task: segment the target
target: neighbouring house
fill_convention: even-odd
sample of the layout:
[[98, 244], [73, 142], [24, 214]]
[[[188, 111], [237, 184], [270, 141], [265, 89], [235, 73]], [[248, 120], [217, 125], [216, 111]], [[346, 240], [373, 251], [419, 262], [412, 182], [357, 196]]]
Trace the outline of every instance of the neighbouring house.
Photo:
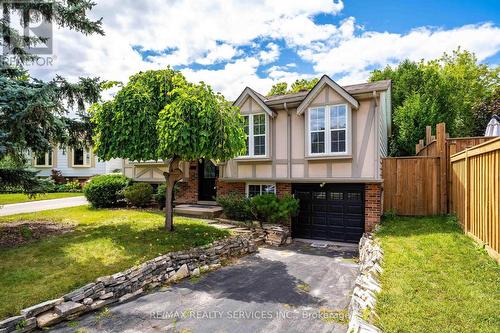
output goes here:
[[62, 177], [72, 180], [76, 179], [82, 182], [95, 175], [104, 174], [114, 172], [122, 172], [123, 164], [123, 159], [113, 159], [109, 161], [100, 161], [90, 148], [55, 147], [48, 152], [40, 154], [31, 153], [31, 164], [33, 168], [40, 171], [38, 175], [43, 177], [47, 176], [51, 176], [52, 170], [56, 170], [60, 171]]
[[[381, 81], [345, 86], [341, 86], [326, 75], [309, 91], [266, 97], [247, 87], [243, 91], [234, 103], [245, 118], [247, 138], [247, 154], [217, 165], [208, 160], [183, 163], [184, 179], [180, 182], [175, 203], [208, 203], [218, 196], [233, 192], [237, 192], [250, 196], [270, 192], [282, 196], [288, 192], [300, 200], [300, 212], [292, 224], [292, 237], [351, 242], [357, 242], [365, 231], [369, 231], [379, 222], [382, 211], [382, 182], [381, 159], [387, 155], [389, 137], [391, 129], [391, 81]], [[163, 173], [167, 168], [163, 162], [136, 163], [124, 161], [124, 174], [138, 181], [154, 183], [164, 182]]]

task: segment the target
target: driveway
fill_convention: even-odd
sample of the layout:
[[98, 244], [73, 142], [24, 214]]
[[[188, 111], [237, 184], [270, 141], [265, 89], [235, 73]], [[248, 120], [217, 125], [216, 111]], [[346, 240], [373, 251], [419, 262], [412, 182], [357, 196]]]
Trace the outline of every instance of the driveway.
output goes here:
[[346, 309], [357, 272], [358, 267], [350, 258], [358, 254], [353, 246], [343, 247], [315, 248], [308, 244], [296, 242], [292, 245], [282, 248], [261, 248], [257, 254], [241, 258], [235, 263], [204, 275], [200, 278], [187, 280], [170, 287], [165, 287], [129, 302], [110, 307], [108, 311], [86, 315], [79, 319], [79, 323], [62, 323], [53, 331], [58, 332], [75, 332], [78, 328], [83, 332], [240, 332], [346, 332], [347, 326], [338, 322], [346, 317]]
[[76, 197], [72, 197], [57, 199], [44, 200], [28, 202], [12, 204], [8, 204], [0, 206], [0, 216], [14, 215], [15, 214], [37, 212], [39, 211], [56, 209], [70, 207], [85, 205], [89, 204], [89, 203], [84, 196], [78, 196]]

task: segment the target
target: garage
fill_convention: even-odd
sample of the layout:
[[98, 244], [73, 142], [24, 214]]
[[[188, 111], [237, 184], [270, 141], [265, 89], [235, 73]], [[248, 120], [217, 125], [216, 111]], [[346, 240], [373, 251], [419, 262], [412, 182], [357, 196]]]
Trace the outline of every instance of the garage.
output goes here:
[[297, 238], [301, 238], [334, 241], [357, 243], [361, 237], [364, 231], [365, 218], [364, 211], [364, 184], [293, 184], [292, 188], [295, 198], [300, 199], [300, 211], [297, 217], [292, 221], [292, 237]]

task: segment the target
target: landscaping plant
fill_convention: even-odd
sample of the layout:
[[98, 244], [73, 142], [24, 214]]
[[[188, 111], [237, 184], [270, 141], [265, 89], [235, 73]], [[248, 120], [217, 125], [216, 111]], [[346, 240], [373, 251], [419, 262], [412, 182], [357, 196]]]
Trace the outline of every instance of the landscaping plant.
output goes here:
[[153, 189], [151, 185], [147, 183], [135, 183], [125, 188], [124, 192], [124, 196], [127, 202], [131, 205], [137, 207], [144, 207], [150, 204], [152, 197], [153, 193]]
[[247, 221], [255, 219], [250, 208], [250, 199], [239, 193], [230, 192], [232, 193], [225, 195], [218, 196], [216, 199], [217, 203], [222, 207], [224, 213], [227, 218], [232, 219], [239, 221]]
[[129, 183], [131, 181], [126, 177], [119, 174], [108, 174], [106, 175], [101, 175], [93, 177], [88, 184], [84, 187], [84, 195], [93, 207], [99, 208], [106, 207], [113, 207], [118, 205], [124, 198], [123, 192]]
[[285, 195], [280, 199], [274, 194], [269, 193], [255, 196], [250, 201], [250, 209], [255, 218], [262, 224], [263, 222], [289, 224], [291, 217], [296, 216], [299, 209], [299, 201], [290, 195]]

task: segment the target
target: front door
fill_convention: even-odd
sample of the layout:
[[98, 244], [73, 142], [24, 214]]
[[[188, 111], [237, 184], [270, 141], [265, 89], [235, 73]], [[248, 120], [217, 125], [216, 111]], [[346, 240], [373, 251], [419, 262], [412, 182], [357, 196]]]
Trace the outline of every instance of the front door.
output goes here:
[[218, 168], [209, 160], [203, 160], [199, 163], [198, 168], [199, 185], [198, 192], [198, 200], [203, 201], [210, 201], [215, 200], [216, 194], [216, 179], [218, 176]]

